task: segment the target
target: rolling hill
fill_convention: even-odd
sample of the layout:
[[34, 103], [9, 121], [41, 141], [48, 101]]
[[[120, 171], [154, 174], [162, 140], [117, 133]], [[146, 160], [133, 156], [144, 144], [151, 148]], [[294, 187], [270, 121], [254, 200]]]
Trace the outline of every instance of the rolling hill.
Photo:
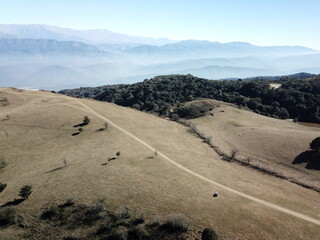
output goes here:
[[[215, 151], [181, 124], [132, 109], [118, 106], [110, 103], [74, 98], [42, 91], [25, 91], [16, 89], [0, 88], [0, 98], [6, 97], [8, 104], [0, 105], [0, 119], [8, 119], [0, 121], [1, 157], [7, 161], [7, 166], [0, 170], [0, 182], [7, 183], [7, 187], [1, 194], [0, 205], [5, 204], [17, 198], [17, 191], [25, 184], [32, 184], [33, 192], [29, 198], [14, 207], [30, 224], [41, 213], [43, 206], [58, 202], [62, 202], [69, 196], [75, 197], [77, 202], [88, 203], [101, 197], [106, 197], [108, 206], [114, 210], [125, 204], [142, 211], [149, 216], [162, 216], [174, 212], [182, 213], [193, 220], [194, 237], [189, 239], [200, 238], [199, 231], [205, 227], [210, 226], [218, 233], [220, 239], [316, 239], [320, 232], [319, 193], [284, 180], [232, 162], [223, 161]], [[295, 135], [297, 132], [314, 135], [308, 128], [285, 121], [271, 119], [246, 111], [242, 112], [229, 106], [221, 105], [211, 117], [217, 126], [228, 126], [231, 119], [223, 125], [227, 116], [240, 115], [241, 125], [255, 123], [255, 131], [259, 131], [259, 124], [268, 125], [271, 132], [277, 133], [280, 127], [284, 133]], [[12, 239], [20, 239], [25, 230], [16, 225], [1, 229], [2, 236]], [[92, 120], [79, 135], [74, 135], [78, 130], [72, 126], [81, 123], [84, 114]], [[220, 130], [221, 139], [237, 139], [239, 136], [232, 136], [230, 129]], [[289, 144], [281, 146], [283, 152], [289, 152], [293, 147]], [[310, 140], [306, 137], [301, 139], [300, 147], [305, 146]], [[251, 149], [239, 144], [239, 154]], [[107, 123], [109, 129], [102, 131], [96, 131]], [[220, 192], [220, 198], [212, 198], [213, 192]], [[198, 120], [203, 122], [203, 127], [207, 127], [206, 118]], [[83, 236], [86, 230], [73, 232]], [[122, 152], [119, 157], [114, 156], [117, 151]], [[244, 127], [238, 127], [240, 132], [245, 131]], [[248, 123], [245, 116], [250, 116]], [[114, 161], [107, 160], [116, 157]]]

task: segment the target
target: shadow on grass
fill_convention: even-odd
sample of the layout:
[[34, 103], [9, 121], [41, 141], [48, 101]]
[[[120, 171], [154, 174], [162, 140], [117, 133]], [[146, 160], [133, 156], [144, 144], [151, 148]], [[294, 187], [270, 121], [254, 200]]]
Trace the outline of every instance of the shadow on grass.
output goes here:
[[5, 207], [14, 206], [18, 205], [24, 201], [26, 200], [23, 198], [19, 198], [21, 199], [15, 199], [12, 201], [10, 201], [2, 205], [1, 207]]
[[78, 128], [76, 127], [83, 127], [89, 124], [83, 123], [79, 123], [81, 124], [77, 124], [72, 127]]
[[44, 173], [45, 174], [57, 171], [62, 169], [65, 167], [59, 167], [54, 169], [53, 169]]
[[[29, 128], [44, 129], [49, 130], [66, 131], [68, 132], [75, 131], [74, 129], [58, 128], [47, 127], [41, 126], [29, 125], [19, 124], [15, 124], [7, 123], [0, 121], [1, 122], [0, 125], [9, 126], [16, 126]], [[84, 131], [89, 131], [93, 132], [97, 130], [86, 130]]]
[[320, 170], [320, 153], [310, 150], [309, 150], [299, 154], [293, 161], [292, 164], [299, 164], [306, 163], [306, 164], [305, 168], [307, 169]]

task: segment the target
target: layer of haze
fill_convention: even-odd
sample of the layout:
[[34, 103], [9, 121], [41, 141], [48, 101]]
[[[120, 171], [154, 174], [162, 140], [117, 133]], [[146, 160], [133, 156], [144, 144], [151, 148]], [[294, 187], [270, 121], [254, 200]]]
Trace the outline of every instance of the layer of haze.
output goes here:
[[228, 0], [224, 1], [218, 0], [163, 0], [159, 1], [145, 0], [107, 0], [93, 0], [89, 1], [81, 0], [57, 0], [53, 1], [31, 0], [27, 1], [23, 0], [0, 0], [0, 24], [27, 24], [38, 23], [78, 29], [105, 29], [126, 34], [153, 37], [164, 37], [176, 40], [191, 39], [198, 39], [224, 42], [243, 41], [258, 45], [300, 45], [313, 48], [320, 49], [320, 33], [318, 29], [320, 22], [320, 16], [318, 12], [320, 8], [320, 0], [272, 0], [264, 1], [242, 0]]

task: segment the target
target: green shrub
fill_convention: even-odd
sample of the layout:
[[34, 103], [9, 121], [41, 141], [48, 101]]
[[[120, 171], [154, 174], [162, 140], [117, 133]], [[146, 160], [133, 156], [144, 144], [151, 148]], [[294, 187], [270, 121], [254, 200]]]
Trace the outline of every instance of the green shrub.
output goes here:
[[113, 229], [110, 234], [107, 238], [107, 240], [127, 240], [128, 238], [128, 234], [126, 229], [124, 228], [116, 228], [118, 229]]
[[218, 240], [218, 237], [214, 230], [210, 228], [205, 228], [202, 233], [202, 237], [201, 240]]
[[25, 185], [20, 189], [19, 196], [20, 196], [25, 199], [29, 199], [28, 198], [32, 192], [32, 186], [30, 185]]
[[117, 153], [116, 151], [116, 156], [118, 156], [119, 158], [120, 154], [120, 151], [118, 151]]
[[135, 226], [129, 229], [128, 232], [128, 239], [131, 240], [144, 240], [149, 239], [150, 234], [148, 232], [144, 227], [140, 225], [141, 226]]
[[7, 184], [3, 183], [0, 182], [0, 192], [2, 192], [7, 186]]
[[14, 224], [17, 222], [17, 215], [15, 209], [12, 207], [1, 207], [0, 210], [0, 226], [2, 226]]
[[171, 232], [183, 232], [187, 231], [191, 222], [191, 220], [184, 215], [182, 214], [171, 214], [165, 217], [167, 218], [162, 226], [165, 230], [167, 230]]
[[78, 131], [81, 132], [83, 131], [83, 128], [79, 128]]

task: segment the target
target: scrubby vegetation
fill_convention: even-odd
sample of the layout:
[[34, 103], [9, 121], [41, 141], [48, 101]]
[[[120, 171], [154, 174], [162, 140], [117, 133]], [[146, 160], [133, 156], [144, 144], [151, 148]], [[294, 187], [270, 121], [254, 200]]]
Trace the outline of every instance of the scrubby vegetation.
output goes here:
[[14, 208], [12, 207], [1, 207], [0, 210], [0, 227], [3, 226], [11, 225], [16, 223], [17, 221], [17, 214]]
[[161, 226], [165, 229], [170, 232], [183, 232], [187, 231], [190, 225], [191, 221], [191, 220], [186, 217], [185, 215], [181, 214], [171, 214], [167, 216], [165, 221], [163, 225]]
[[309, 78], [293, 79], [281, 79], [277, 81], [283, 85], [279, 88], [271, 88], [268, 81], [256, 79], [249, 81], [234, 80], [216, 81], [199, 78], [189, 75], [168, 75], [166, 76], [160, 76], [138, 83], [132, 84], [107, 86], [95, 88], [84, 88], [60, 91], [60, 93], [66, 94], [78, 97], [90, 97], [99, 100], [113, 102], [119, 105], [132, 107], [140, 110], [155, 113], [164, 116], [168, 116], [175, 108], [175, 114], [183, 116], [188, 109], [183, 105], [187, 102], [198, 99], [214, 99], [236, 104], [241, 107], [247, 108], [264, 115], [283, 119], [290, 118], [295, 118], [300, 121], [320, 123], [320, 76]]
[[13, 207], [4, 207], [0, 208], [0, 226], [4, 226], [8, 227], [13, 224], [24, 229], [22, 239], [46, 239], [48, 232], [54, 232], [54, 235], [50, 235], [50, 239], [71, 239], [82, 240], [86, 239], [121, 240], [150, 240], [165, 239], [169, 240], [178, 239], [197, 239], [201, 238], [191, 229], [191, 222], [184, 214], [171, 214], [160, 219], [158, 216], [157, 224], [145, 219], [144, 214], [131, 210], [128, 206], [124, 206], [115, 211], [106, 208], [105, 200], [101, 199], [90, 204], [79, 204], [72, 201], [71, 205], [69, 198], [64, 204], [52, 204], [45, 206], [40, 214], [26, 220], [23, 215], [19, 216]]

